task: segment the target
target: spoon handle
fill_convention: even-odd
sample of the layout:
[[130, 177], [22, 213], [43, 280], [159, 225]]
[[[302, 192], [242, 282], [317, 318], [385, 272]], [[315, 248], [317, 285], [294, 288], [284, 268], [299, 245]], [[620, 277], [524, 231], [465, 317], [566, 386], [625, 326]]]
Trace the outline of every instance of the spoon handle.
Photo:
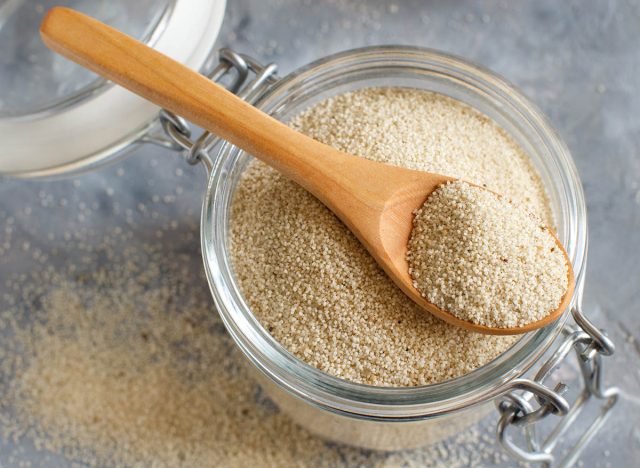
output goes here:
[[323, 194], [332, 186], [346, 184], [340, 177], [340, 166], [350, 157], [339, 154], [331, 148], [289, 128], [198, 73], [117, 30], [79, 12], [63, 7], [56, 7], [49, 11], [40, 28], [42, 39], [51, 49], [108, 79], [212, 132], [262, 160], [304, 187], [326, 203], [333, 204]]

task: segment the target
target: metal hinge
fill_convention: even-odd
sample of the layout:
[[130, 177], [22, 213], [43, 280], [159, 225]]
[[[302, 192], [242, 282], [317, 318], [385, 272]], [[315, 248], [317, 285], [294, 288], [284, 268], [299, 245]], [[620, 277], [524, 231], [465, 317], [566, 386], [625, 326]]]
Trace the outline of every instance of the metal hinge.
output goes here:
[[[237, 53], [227, 48], [222, 48], [218, 54], [218, 65], [206, 76], [213, 81], [224, 86], [230, 91], [249, 103], [253, 103], [264, 91], [278, 80], [276, 73], [278, 67], [274, 64], [263, 65], [249, 56]], [[169, 111], [162, 109], [159, 118], [163, 133], [150, 133], [144, 137], [144, 141], [148, 142], [170, 149], [182, 152], [188, 164], [196, 164], [202, 161], [210, 172], [212, 164], [211, 150], [220, 142], [220, 138], [207, 131], [203, 131], [198, 138], [192, 138], [192, 131], [189, 123], [184, 119]]]
[[[510, 383], [506, 392], [497, 402], [500, 417], [497, 428], [497, 439], [509, 454], [519, 461], [539, 463], [546, 467], [555, 466], [567, 467], [573, 465], [584, 448], [604, 423], [618, 399], [619, 391], [616, 387], [605, 388], [603, 384], [603, 357], [612, 355], [615, 350], [614, 345], [604, 332], [593, 325], [577, 306], [571, 312], [578, 327], [565, 326], [562, 333], [562, 341], [554, 353], [542, 366], [533, 379], [517, 379]], [[571, 405], [564, 397], [568, 387], [563, 383], [559, 383], [552, 389], [545, 386], [545, 382], [573, 350], [578, 360], [581, 377], [581, 392]], [[592, 399], [601, 402], [598, 414], [585, 429], [574, 444], [561, 457], [553, 452], [560, 439], [574, 423], [587, 404]], [[537, 434], [540, 422], [554, 416], [561, 418], [543, 439]], [[510, 427], [521, 428], [527, 447], [518, 446], [507, 433]]]

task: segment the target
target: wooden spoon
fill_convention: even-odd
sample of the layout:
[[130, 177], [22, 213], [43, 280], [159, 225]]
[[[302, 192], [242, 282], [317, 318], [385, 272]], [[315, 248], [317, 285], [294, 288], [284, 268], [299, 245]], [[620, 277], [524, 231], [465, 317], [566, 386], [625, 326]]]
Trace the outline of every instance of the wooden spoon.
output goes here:
[[544, 326], [556, 320], [570, 303], [574, 285], [571, 263], [561, 243], [556, 239], [557, 245], [564, 252], [569, 268], [569, 286], [558, 309], [543, 319], [519, 328], [494, 328], [478, 325], [462, 320], [430, 303], [414, 288], [406, 260], [407, 244], [412, 229], [413, 211], [424, 203], [429, 194], [441, 184], [455, 179], [450, 177], [387, 165], [344, 153], [295, 131], [245, 102], [212, 81], [132, 38], [92, 18], [67, 8], [57, 7], [49, 11], [40, 28], [41, 35], [47, 46], [85, 67], [117, 83], [162, 107], [182, 116], [234, 144], [273, 167], [317, 197], [345, 223], [402, 291], [427, 311], [452, 324], [477, 332], [502, 335], [524, 333]]

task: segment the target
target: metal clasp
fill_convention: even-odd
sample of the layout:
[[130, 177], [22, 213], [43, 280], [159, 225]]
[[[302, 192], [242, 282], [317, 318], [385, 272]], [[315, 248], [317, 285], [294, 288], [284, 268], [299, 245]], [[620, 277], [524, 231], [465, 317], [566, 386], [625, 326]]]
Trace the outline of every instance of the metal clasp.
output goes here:
[[[542, 366], [533, 379], [517, 379], [510, 383], [507, 390], [497, 402], [500, 417], [497, 427], [497, 437], [502, 446], [515, 458], [521, 461], [542, 463], [546, 468], [554, 465], [566, 467], [574, 464], [583, 449], [604, 423], [618, 399], [619, 391], [616, 387], [605, 388], [602, 380], [603, 356], [611, 356], [615, 350], [613, 343], [604, 333], [590, 322], [578, 307], [574, 307], [571, 312], [578, 327], [565, 326], [562, 333], [562, 341], [554, 353]], [[553, 390], [543, 384], [571, 353], [575, 351], [581, 375], [582, 387], [581, 392], [571, 406], [564, 396], [568, 387], [563, 383], [558, 383]], [[560, 458], [554, 452], [560, 438], [571, 427], [591, 398], [601, 401], [600, 411], [593, 421], [589, 424], [573, 446]], [[536, 430], [539, 422], [552, 414], [562, 418], [542, 441], [538, 436]], [[511, 426], [523, 428], [526, 448], [518, 446], [506, 432]]]
[[[278, 67], [274, 64], [263, 65], [249, 56], [235, 52], [227, 48], [222, 48], [218, 54], [218, 65], [206, 76], [213, 81], [224, 86], [239, 97], [248, 102], [253, 103], [267, 88], [275, 83], [278, 79], [276, 73]], [[209, 173], [213, 164], [210, 155], [213, 148], [220, 142], [220, 138], [204, 130], [197, 139], [193, 139], [190, 125], [184, 118], [164, 109], [160, 111], [159, 118], [163, 133], [151, 133], [145, 136], [142, 140], [170, 149], [182, 152], [186, 161], [192, 165], [203, 162]]]

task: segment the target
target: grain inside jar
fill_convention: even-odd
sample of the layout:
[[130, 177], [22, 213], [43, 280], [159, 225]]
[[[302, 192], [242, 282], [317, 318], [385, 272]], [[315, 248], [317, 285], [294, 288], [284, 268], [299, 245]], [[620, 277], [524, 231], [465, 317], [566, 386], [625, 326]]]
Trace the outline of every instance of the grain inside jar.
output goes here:
[[[231, 218], [231, 248], [235, 271], [244, 297], [259, 321], [285, 348], [307, 363], [334, 376], [361, 383], [382, 386], [412, 386], [436, 383], [463, 375], [489, 362], [510, 347], [517, 338], [479, 335], [446, 324], [421, 310], [391, 282], [350, 231], [325, 207], [309, 193], [259, 161], [253, 161], [244, 174], [233, 200]], [[490, 119], [467, 105], [442, 95], [414, 89], [394, 88], [368, 88], [332, 97], [304, 111], [290, 122], [292, 127], [320, 141], [343, 151], [385, 163], [462, 178], [504, 195], [551, 225], [552, 215], [542, 182], [526, 154], [510, 136]]]

